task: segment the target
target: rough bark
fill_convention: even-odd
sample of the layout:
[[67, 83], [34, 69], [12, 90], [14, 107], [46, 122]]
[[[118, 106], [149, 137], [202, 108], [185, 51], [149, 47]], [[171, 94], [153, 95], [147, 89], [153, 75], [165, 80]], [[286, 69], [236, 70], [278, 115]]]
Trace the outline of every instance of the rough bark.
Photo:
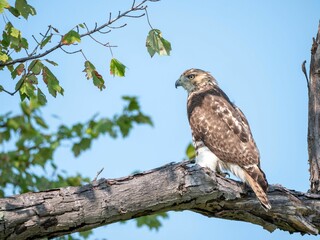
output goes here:
[[196, 165], [190, 165], [183, 163], [166, 165], [160, 168], [118, 179], [101, 179], [91, 184], [79, 187], [69, 187], [33, 193], [28, 193], [0, 199], [0, 239], [35, 239], [43, 237], [51, 238], [78, 231], [83, 231], [122, 220], [126, 220], [159, 212], [189, 210], [211, 217], [245, 221], [260, 225], [268, 231], [272, 231], [278, 228], [290, 232], [299, 232], [303, 234], [318, 234], [320, 227], [320, 195], [298, 192], [275, 185], [270, 186], [268, 195], [273, 208], [267, 213], [260, 205], [253, 192], [245, 189], [241, 183], [225, 178], [205, 169], [200, 168]]
[[309, 80], [308, 94], [309, 98], [308, 129], [308, 146], [309, 160], [310, 182], [310, 188], [311, 192], [316, 193], [320, 193], [320, 46], [319, 48], [320, 40], [320, 22], [316, 38], [313, 38], [313, 43], [311, 51], [311, 56], [309, 77], [310, 81]]

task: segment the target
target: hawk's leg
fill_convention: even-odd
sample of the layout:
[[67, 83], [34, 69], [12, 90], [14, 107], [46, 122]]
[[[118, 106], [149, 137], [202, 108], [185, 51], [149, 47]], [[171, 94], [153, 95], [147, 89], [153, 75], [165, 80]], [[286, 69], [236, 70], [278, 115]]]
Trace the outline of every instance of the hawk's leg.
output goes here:
[[230, 177], [230, 174], [228, 172], [224, 172], [217, 169], [215, 171], [209, 167], [205, 166], [202, 166], [200, 165], [205, 172], [209, 175], [213, 173], [216, 173], [218, 175], [224, 177], [222, 178]]
[[224, 172], [218, 169], [217, 169], [216, 173], [220, 175], [225, 178], [228, 177], [230, 177], [230, 174], [228, 172]]

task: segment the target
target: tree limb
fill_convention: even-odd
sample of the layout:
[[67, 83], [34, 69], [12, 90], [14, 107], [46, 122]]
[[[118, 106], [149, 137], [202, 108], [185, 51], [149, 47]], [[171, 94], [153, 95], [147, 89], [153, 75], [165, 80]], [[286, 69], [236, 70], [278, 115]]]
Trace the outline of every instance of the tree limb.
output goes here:
[[[134, 6], [134, 3], [130, 9], [122, 13], [120, 11], [119, 13], [115, 18], [111, 19], [111, 12], [108, 22], [105, 23], [98, 27], [96, 25], [92, 30], [85, 32], [87, 33], [80, 34], [80, 38], [88, 36], [90, 36], [95, 33], [98, 32], [107, 27], [111, 27], [111, 25], [120, 19], [124, 17], [132, 17], [134, 16], [128, 14], [130, 13], [143, 10], [147, 7], [143, 5], [143, 4], [150, 0], [143, 0], [142, 2]], [[21, 63], [32, 60], [41, 58], [45, 56], [59, 48], [60, 48], [65, 45], [61, 42], [59, 42], [59, 43], [46, 51], [42, 53], [36, 54], [34, 53], [25, 57], [20, 58], [5, 62], [0, 62], [0, 67], [2, 67], [16, 64], [17, 63]], [[142, 14], [135, 17], [139, 17], [137, 18], [144, 16], [144, 14]], [[120, 25], [122, 26], [116, 28], [121, 28], [125, 26], [126, 25]]]
[[309, 102], [308, 111], [309, 109], [308, 118], [308, 147], [309, 161], [310, 183], [310, 188], [311, 192], [316, 193], [320, 193], [320, 96], [319, 92], [320, 86], [320, 28], [320, 21], [316, 38], [313, 38], [313, 42], [311, 50], [311, 56], [309, 78], [309, 88], [308, 92]]
[[261, 226], [271, 232], [278, 228], [290, 232], [299, 232], [303, 234], [318, 234], [320, 227], [320, 195], [305, 193], [289, 190], [277, 185], [271, 185], [268, 195], [273, 208], [267, 213], [260, 205], [254, 194], [251, 190], [245, 191], [242, 184], [233, 180], [224, 178], [206, 169], [199, 168], [197, 164], [192, 166], [182, 163], [173, 163], [153, 170], [117, 179], [101, 179], [91, 184], [79, 187], [68, 187], [33, 193], [28, 193], [0, 199], [0, 239], [35, 239], [45, 237], [51, 238], [79, 231], [83, 231], [104, 225], [164, 211], [175, 211], [190, 210], [209, 217], [213, 217], [250, 222]]

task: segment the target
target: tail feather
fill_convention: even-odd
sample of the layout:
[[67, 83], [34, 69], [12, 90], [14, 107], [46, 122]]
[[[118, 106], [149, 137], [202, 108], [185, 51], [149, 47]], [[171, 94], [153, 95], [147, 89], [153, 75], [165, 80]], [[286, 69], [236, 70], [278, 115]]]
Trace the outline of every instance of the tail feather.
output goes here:
[[271, 209], [271, 205], [267, 196], [266, 191], [267, 193], [268, 184], [266, 180], [265, 176], [262, 170], [257, 166], [256, 166], [252, 169], [253, 168], [247, 169], [245, 169], [245, 175], [247, 182], [255, 193], [255, 194], [263, 207], [267, 211]]

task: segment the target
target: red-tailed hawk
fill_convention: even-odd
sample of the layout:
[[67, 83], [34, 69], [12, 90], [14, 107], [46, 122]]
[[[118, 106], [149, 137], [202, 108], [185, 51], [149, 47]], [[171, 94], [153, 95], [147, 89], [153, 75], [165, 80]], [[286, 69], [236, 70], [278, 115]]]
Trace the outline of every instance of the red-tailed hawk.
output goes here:
[[176, 87], [181, 86], [188, 91], [187, 109], [189, 122], [192, 132], [193, 141], [197, 154], [196, 161], [199, 165], [221, 173], [226, 170], [230, 171], [244, 182], [250, 185], [263, 207], [268, 211], [271, 207], [266, 193], [268, 185], [264, 172], [260, 169], [260, 155], [254, 140], [247, 120], [241, 110], [232, 103], [224, 92], [219, 87], [215, 78], [205, 71], [198, 69], [189, 69], [182, 74], [175, 84]]

